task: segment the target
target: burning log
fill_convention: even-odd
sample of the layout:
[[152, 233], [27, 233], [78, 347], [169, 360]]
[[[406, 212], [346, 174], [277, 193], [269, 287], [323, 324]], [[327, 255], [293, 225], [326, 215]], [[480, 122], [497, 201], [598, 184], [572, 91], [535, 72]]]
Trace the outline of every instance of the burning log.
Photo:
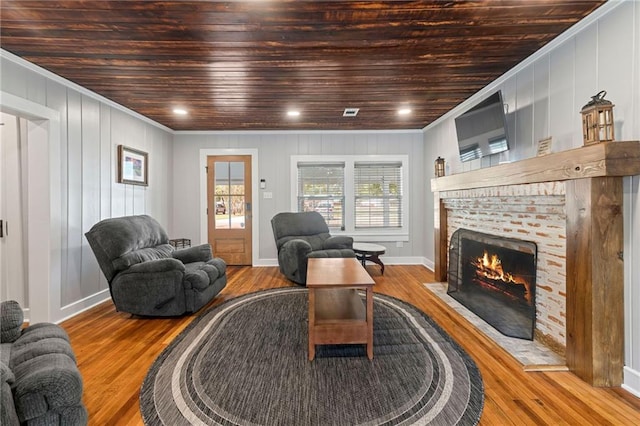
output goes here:
[[527, 304], [531, 304], [531, 299], [530, 284], [523, 278], [512, 274], [503, 270], [502, 262], [497, 254], [490, 254], [485, 250], [483, 256], [476, 259], [472, 264], [475, 268], [475, 272], [476, 280], [489, 286], [525, 301]]

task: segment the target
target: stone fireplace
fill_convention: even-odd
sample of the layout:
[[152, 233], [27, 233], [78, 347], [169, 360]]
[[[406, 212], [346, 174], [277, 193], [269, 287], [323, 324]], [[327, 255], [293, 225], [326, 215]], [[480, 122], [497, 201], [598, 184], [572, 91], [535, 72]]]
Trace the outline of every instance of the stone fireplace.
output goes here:
[[529, 340], [533, 340], [536, 315], [535, 291], [536, 287], [536, 244], [531, 242], [482, 233], [461, 228], [455, 231], [450, 241], [449, 250], [448, 286], [447, 293], [506, 336]]
[[537, 263], [535, 277], [535, 306], [536, 310], [535, 337], [560, 352], [564, 351], [568, 369], [593, 386], [617, 386], [621, 385], [624, 360], [624, 349], [622, 176], [640, 175], [640, 142], [634, 141], [603, 143], [469, 172], [432, 179], [431, 187], [434, 194], [435, 274], [437, 281], [446, 282], [449, 264], [448, 251], [453, 234], [459, 229], [464, 229], [530, 241], [537, 245]]
[[447, 233], [447, 247], [449, 247], [454, 233], [461, 228], [504, 237], [509, 239], [530, 241], [536, 245], [535, 302], [536, 318], [534, 332], [535, 338], [562, 356], [565, 356], [566, 338], [566, 220], [565, 201], [566, 187], [562, 181], [478, 188], [440, 192], [439, 196], [446, 213]]

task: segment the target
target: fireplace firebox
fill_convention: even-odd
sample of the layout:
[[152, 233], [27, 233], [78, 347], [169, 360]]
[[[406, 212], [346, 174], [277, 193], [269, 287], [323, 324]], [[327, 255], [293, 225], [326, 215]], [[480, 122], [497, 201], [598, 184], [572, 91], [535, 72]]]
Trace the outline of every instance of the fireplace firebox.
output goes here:
[[533, 340], [536, 315], [535, 295], [537, 246], [532, 242], [492, 235], [465, 229], [457, 229], [451, 237], [449, 248], [448, 285], [447, 293], [506, 336]]

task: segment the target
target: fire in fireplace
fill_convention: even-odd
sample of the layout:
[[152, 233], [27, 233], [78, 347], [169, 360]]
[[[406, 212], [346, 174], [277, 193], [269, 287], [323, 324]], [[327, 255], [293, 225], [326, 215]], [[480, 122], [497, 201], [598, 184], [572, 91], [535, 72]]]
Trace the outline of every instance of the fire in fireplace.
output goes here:
[[536, 243], [491, 235], [465, 229], [458, 229], [452, 236], [449, 249], [448, 294], [464, 305], [506, 336], [533, 340], [536, 313], [535, 300], [535, 283], [537, 248]]

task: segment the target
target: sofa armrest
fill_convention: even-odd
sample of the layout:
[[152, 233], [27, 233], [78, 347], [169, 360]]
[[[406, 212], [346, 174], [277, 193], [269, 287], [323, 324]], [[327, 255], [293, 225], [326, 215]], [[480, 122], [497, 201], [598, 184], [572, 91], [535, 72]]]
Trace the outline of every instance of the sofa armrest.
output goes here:
[[82, 405], [82, 378], [73, 359], [63, 353], [48, 353], [21, 363], [12, 369], [15, 375], [14, 392], [14, 401], [19, 420], [24, 423], [42, 416], [49, 411], [72, 406]]
[[323, 243], [323, 249], [353, 249], [353, 238], [349, 236], [338, 235], [336, 236], [332, 236], [326, 239]]
[[209, 261], [213, 258], [212, 251], [210, 244], [204, 244], [196, 246], [187, 248], [173, 251], [172, 254], [173, 258], [180, 260], [182, 263], [205, 262]]
[[184, 272], [185, 268], [184, 264], [179, 259], [167, 258], [165, 259], [152, 260], [133, 265], [119, 274], [124, 275], [134, 273], [143, 273], [166, 272], [170, 272], [175, 271]]

